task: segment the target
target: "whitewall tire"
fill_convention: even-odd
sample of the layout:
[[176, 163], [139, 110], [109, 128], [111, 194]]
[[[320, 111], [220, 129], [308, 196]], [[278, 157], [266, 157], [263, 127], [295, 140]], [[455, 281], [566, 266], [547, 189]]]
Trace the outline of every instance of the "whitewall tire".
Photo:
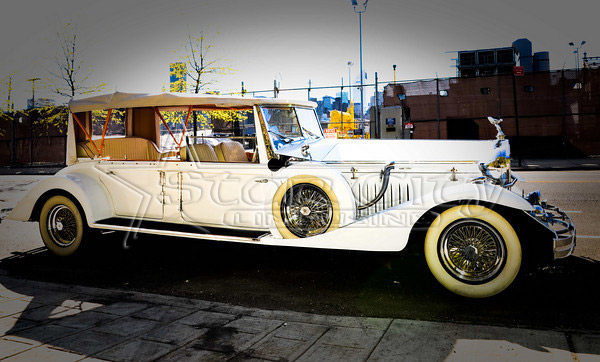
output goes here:
[[488, 208], [477, 205], [464, 205], [451, 208], [441, 213], [430, 226], [425, 238], [425, 255], [428, 267], [436, 279], [447, 289], [462, 296], [474, 298], [490, 297], [506, 289], [515, 279], [520, 268], [522, 258], [520, 241], [513, 228], [504, 217]]
[[308, 175], [300, 175], [288, 178], [277, 190], [273, 198], [272, 207], [274, 222], [280, 234], [285, 238], [303, 238], [318, 235], [338, 228], [340, 224], [340, 209], [338, 199], [329, 184], [320, 178]]
[[82, 214], [74, 202], [65, 196], [58, 195], [52, 197], [47, 200], [41, 210], [39, 224], [41, 236], [46, 247], [54, 254], [61, 256], [68, 256], [73, 254], [80, 248], [86, 227]]

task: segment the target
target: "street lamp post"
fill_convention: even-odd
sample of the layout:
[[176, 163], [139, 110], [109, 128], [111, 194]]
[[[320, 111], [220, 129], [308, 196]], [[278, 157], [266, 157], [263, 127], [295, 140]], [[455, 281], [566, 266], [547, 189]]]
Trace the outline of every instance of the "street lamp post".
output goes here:
[[576, 77], [578, 80], [579, 62], [579, 50], [585, 43], [586, 45], [586, 41], [581, 41], [580, 45], [576, 47], [573, 41], [568, 44], [576, 49], [572, 52], [575, 54], [576, 62]]
[[351, 4], [353, 5], [354, 11], [355, 13], [359, 14], [359, 28], [360, 64], [360, 96], [361, 94], [360, 112], [361, 124], [364, 124], [364, 117], [363, 106], [364, 102], [363, 89], [363, 75], [364, 75], [363, 71], [362, 50], [362, 14], [366, 11], [368, 0], [365, 0], [362, 6], [363, 10], [357, 10], [358, 3], [357, 0], [351, 0]]
[[40, 80], [40, 78], [34, 77], [26, 80], [32, 82], [32, 108], [35, 108], [35, 82], [39, 80]]
[[[348, 83], [349, 85], [349, 102], [352, 98], [352, 89], [351, 72], [351, 66], [355, 64], [351, 61], [348, 61], [347, 64], [348, 65], [349, 79]], [[354, 115], [351, 116], [354, 117]]]

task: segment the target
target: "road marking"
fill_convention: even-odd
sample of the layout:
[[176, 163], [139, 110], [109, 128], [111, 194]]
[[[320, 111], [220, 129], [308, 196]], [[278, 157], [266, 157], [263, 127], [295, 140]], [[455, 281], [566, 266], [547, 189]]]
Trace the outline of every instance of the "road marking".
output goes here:
[[573, 213], [583, 213], [583, 211], [563, 211], [566, 213], [570, 213], [568, 214]]
[[576, 235], [576, 238], [579, 239], [600, 239], [600, 236], [596, 236], [580, 235]]

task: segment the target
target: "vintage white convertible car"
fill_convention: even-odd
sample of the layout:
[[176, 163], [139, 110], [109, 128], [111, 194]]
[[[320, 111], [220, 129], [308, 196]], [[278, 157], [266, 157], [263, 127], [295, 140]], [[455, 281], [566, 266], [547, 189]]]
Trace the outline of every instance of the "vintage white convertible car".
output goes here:
[[[496, 122], [499, 131], [496, 140], [482, 141], [411, 140], [342, 140], [325, 138], [312, 102], [259, 98], [240, 98], [178, 94], [132, 94], [119, 92], [71, 101], [68, 134], [67, 167], [36, 185], [8, 216], [12, 220], [38, 221], [43, 240], [49, 250], [58, 255], [70, 255], [86, 242], [86, 234], [95, 230], [112, 230], [264, 245], [389, 252], [401, 251], [410, 242], [423, 249], [427, 263], [435, 278], [448, 290], [467, 297], [489, 297], [511, 285], [523, 262], [534, 266], [571, 255], [575, 245], [575, 227], [565, 213], [541, 200], [539, 191], [525, 196], [513, 186], [517, 180], [510, 170], [510, 148]], [[213, 124], [228, 122], [233, 125], [234, 133], [193, 136], [184, 126], [180, 131], [171, 130], [177, 120], [186, 127], [199, 118]], [[172, 149], [165, 151], [156, 146], [164, 143], [165, 136], [171, 139]], [[122, 137], [116, 137], [114, 129], [120, 127]]]

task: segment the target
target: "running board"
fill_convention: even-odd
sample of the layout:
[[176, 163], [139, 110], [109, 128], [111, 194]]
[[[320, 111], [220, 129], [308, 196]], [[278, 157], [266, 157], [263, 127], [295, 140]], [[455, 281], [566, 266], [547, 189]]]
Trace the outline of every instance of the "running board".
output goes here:
[[151, 234], [166, 236], [190, 238], [205, 240], [222, 241], [251, 243], [260, 242], [263, 237], [269, 236], [272, 234], [267, 233], [258, 237], [246, 237], [223, 235], [201, 233], [187, 232], [171, 230], [166, 230], [147, 228], [139, 228], [131, 226], [114, 225], [110, 224], [97, 223], [89, 225], [91, 228], [98, 229], [120, 231], [140, 233]]

